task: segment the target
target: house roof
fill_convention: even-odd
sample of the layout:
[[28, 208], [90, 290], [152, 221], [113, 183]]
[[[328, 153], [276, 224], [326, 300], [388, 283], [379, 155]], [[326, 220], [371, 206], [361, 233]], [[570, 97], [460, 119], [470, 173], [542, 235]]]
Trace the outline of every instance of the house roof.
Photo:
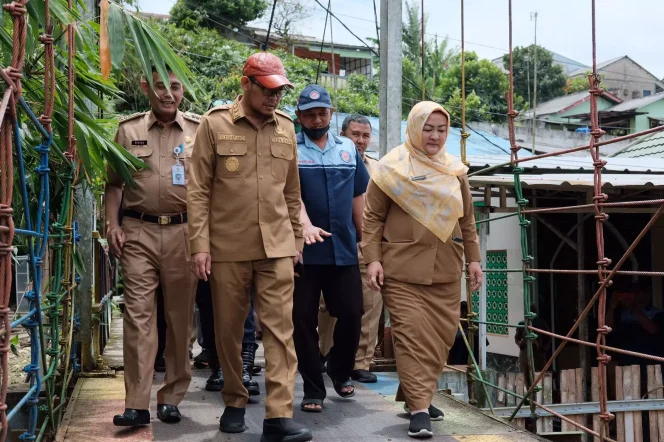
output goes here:
[[664, 91], [659, 93], [637, 99], [629, 100], [605, 110], [606, 111], [618, 112], [623, 111], [631, 111], [639, 109], [662, 99], [664, 99]]
[[[297, 45], [302, 45], [308, 47], [311, 45], [316, 45], [316, 50], [320, 50], [321, 40], [315, 37], [298, 34], [294, 34], [290, 36]], [[364, 45], [354, 45], [334, 43], [335, 52], [341, 49], [360, 52], [371, 52], [371, 49]], [[265, 37], [267, 34], [267, 29], [256, 27], [251, 27], [247, 26], [246, 29], [252, 32], [259, 37]], [[273, 30], [270, 35], [270, 39], [276, 41], [280, 41], [284, 39]], [[324, 48], [329, 48], [331, 45], [328, 41], [323, 44]], [[329, 52], [329, 50], [325, 52]]]
[[[500, 156], [509, 160], [510, 144], [508, 140], [483, 131], [476, 131], [468, 130], [471, 135], [467, 140], [467, 155], [489, 155]], [[447, 152], [456, 156], [460, 156], [460, 128], [452, 127], [448, 136], [446, 144]], [[372, 128], [372, 139], [368, 150], [376, 152], [376, 155], [379, 148], [379, 118], [375, 117], [368, 117]], [[334, 133], [339, 133], [344, 120], [349, 114], [335, 112], [330, 123], [330, 130]], [[406, 121], [402, 121], [401, 128], [401, 143], [405, 142], [406, 130]], [[521, 151], [521, 155], [530, 156], [527, 152]], [[289, 110], [288, 106], [285, 110]]]
[[[605, 61], [601, 63], [598, 63], [596, 67], [597, 71], [602, 70], [619, 61], [623, 59], [627, 59], [631, 62], [645, 71], [649, 75], [652, 77], [652, 81], [660, 87], [664, 88], [664, 80], [661, 81], [654, 75], [638, 63], [626, 55]], [[572, 77], [586, 74], [589, 70], [589, 68], [582, 68], [570, 73], [568, 77]], [[622, 75], [622, 72], [613, 72], [618, 73]]]
[[[520, 175], [520, 183], [526, 187], [565, 187], [569, 188], [590, 187], [594, 187], [594, 175], [591, 173], [570, 173], [552, 174], [546, 173], [544, 174], [524, 174]], [[660, 187], [664, 186], [664, 175], [652, 174], [618, 174], [604, 173], [602, 176], [602, 187], [627, 188], [637, 188]], [[512, 187], [514, 184], [514, 176], [511, 174], [499, 174], [497, 175], [480, 175], [470, 176], [469, 179], [471, 186], [484, 186], [488, 184], [499, 186], [504, 185]]]
[[664, 130], [638, 139], [613, 155], [614, 157], [627, 158], [664, 158]]
[[[590, 99], [590, 93], [587, 91], [582, 91], [559, 97], [537, 105], [537, 116], [539, 117], [553, 114], [562, 113], [579, 105]], [[602, 96], [607, 99], [616, 103], [622, 102], [619, 98], [607, 92], [603, 92]], [[525, 119], [532, 118], [533, 112], [534, 111], [530, 110], [520, 115], [518, 119]]]
[[[629, 58], [627, 55], [608, 60], [597, 64], [596, 68], [598, 71], [624, 58]], [[571, 77], [579, 75], [583, 75], [589, 71], [590, 67], [583, 67], [572, 72], [568, 75]]]
[[[595, 169], [590, 155], [583, 157], [563, 155], [540, 158], [519, 163], [520, 167], [524, 168], [527, 173], [580, 173], [584, 172], [592, 174]], [[609, 159], [603, 170], [608, 173], [639, 174], [660, 174], [664, 176], [664, 159], [652, 158], [647, 159], [639, 158], [620, 157]], [[471, 169], [475, 170], [502, 165], [510, 161], [509, 155], [474, 155], [469, 152], [468, 159]], [[492, 171], [497, 174], [502, 173], [510, 173], [512, 168], [508, 165]], [[518, 156], [523, 157], [527, 152], [520, 150]]]

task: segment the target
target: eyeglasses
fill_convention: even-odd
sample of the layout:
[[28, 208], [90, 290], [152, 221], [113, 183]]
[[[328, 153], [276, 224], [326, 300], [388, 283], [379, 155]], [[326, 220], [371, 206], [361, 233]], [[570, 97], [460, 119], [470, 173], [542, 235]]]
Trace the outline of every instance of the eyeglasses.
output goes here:
[[248, 77], [252, 83], [256, 85], [260, 88], [263, 95], [267, 97], [274, 96], [281, 98], [286, 95], [290, 92], [290, 88], [286, 87], [282, 87], [277, 89], [270, 89], [266, 88], [259, 83], [254, 77]]

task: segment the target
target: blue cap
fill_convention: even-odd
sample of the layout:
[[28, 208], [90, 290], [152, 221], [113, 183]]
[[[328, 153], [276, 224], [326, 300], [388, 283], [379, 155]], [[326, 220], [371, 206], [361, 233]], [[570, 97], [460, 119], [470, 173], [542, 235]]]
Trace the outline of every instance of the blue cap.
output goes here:
[[306, 110], [314, 108], [333, 108], [331, 98], [327, 90], [321, 86], [313, 84], [304, 88], [298, 99], [297, 106], [298, 110]]

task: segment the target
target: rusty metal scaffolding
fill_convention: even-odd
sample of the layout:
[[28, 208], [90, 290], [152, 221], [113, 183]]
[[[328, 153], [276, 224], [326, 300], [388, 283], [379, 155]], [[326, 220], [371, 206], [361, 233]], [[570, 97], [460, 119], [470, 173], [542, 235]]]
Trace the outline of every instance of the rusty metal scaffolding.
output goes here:
[[[618, 274], [628, 274], [634, 276], [662, 276], [663, 272], [641, 271], [620, 271], [622, 266], [664, 211], [664, 200], [658, 199], [643, 201], [608, 202], [608, 195], [602, 192], [602, 171], [608, 162], [600, 156], [600, 147], [664, 130], [662, 126], [606, 141], [599, 141], [604, 132], [599, 126], [597, 96], [601, 95], [600, 78], [597, 72], [596, 49], [596, 0], [591, 0], [592, 58], [592, 72], [588, 75], [591, 112], [591, 137], [588, 145], [519, 159], [515, 133], [515, 118], [519, 115], [514, 106], [514, 78], [512, 30], [512, 0], [508, 0], [509, 26], [509, 90], [507, 94], [510, 150], [510, 161], [474, 172], [469, 175], [477, 175], [508, 166], [513, 167], [517, 213], [492, 219], [482, 219], [479, 223], [517, 216], [521, 227], [522, 269], [507, 270], [523, 272], [524, 304], [524, 325], [515, 327], [525, 327], [530, 379], [534, 379], [524, 395], [505, 390], [482, 379], [473, 354], [473, 342], [472, 335], [478, 328], [472, 324], [489, 324], [475, 319], [477, 315], [469, 308], [468, 317], [461, 320], [467, 322], [469, 339], [463, 336], [469, 351], [469, 366], [467, 372], [471, 402], [474, 402], [473, 383], [477, 381], [518, 398], [519, 402], [509, 419], [514, 419], [522, 406], [528, 402], [531, 410], [531, 418], [536, 420], [538, 408], [604, 441], [616, 442], [609, 437], [608, 424], [615, 416], [608, 411], [607, 365], [612, 359], [606, 352], [611, 352], [640, 357], [663, 363], [663, 358], [607, 346], [606, 337], [612, 330], [606, 324], [607, 290], [612, 284], [612, 278]], [[535, 401], [535, 394], [539, 389], [538, 385], [568, 342], [596, 348], [598, 369], [599, 403], [601, 424], [597, 432]], [[596, 270], [579, 269], [575, 270], [532, 269], [533, 258], [530, 254], [527, 231], [530, 225], [525, 215], [549, 212], [565, 212], [593, 208], [597, 253]], [[558, 156], [581, 151], [589, 151], [593, 162], [593, 200], [592, 204], [538, 209], [525, 209], [528, 203], [524, 196], [519, 176], [523, 171], [521, 163], [547, 157]], [[532, 323], [537, 314], [530, 311], [532, 287], [535, 273], [596, 274], [600, 285], [568, 333], [564, 336], [534, 327]], [[615, 265], [609, 257], [605, 256], [604, 241], [604, 225], [609, 215], [603, 211], [607, 207], [626, 207], [638, 205], [654, 205], [659, 206], [655, 213]], [[562, 341], [540, 372], [535, 374], [532, 342], [538, 337], [538, 333], [556, 338]], [[598, 304], [598, 317], [597, 338], [595, 342], [572, 338], [595, 305]], [[472, 305], [470, 289], [467, 289], [468, 305]], [[462, 149], [462, 160], [465, 161], [465, 149]], [[463, 31], [463, 0], [462, 1], [462, 35]]]

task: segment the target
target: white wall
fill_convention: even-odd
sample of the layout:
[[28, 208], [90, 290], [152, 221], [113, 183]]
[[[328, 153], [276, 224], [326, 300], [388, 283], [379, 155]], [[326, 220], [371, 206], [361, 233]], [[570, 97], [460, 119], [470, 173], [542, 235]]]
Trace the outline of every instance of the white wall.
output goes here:
[[[512, 269], [522, 269], [522, 254], [520, 244], [520, 227], [518, 223], [518, 217], [514, 216], [509, 218], [489, 222], [490, 227], [487, 239], [487, 251], [507, 250], [507, 268]], [[522, 273], [508, 273], [508, 324], [517, 324], [523, 320], [523, 280]], [[518, 356], [519, 350], [514, 341], [515, 328], [508, 328], [508, 335], [487, 334], [489, 345], [486, 352], [511, 356]], [[507, 207], [516, 207], [514, 199], [507, 199]], [[491, 219], [506, 215], [504, 213], [489, 214]], [[499, 206], [499, 200], [495, 197], [491, 206]], [[466, 299], [464, 292], [461, 299]]]

